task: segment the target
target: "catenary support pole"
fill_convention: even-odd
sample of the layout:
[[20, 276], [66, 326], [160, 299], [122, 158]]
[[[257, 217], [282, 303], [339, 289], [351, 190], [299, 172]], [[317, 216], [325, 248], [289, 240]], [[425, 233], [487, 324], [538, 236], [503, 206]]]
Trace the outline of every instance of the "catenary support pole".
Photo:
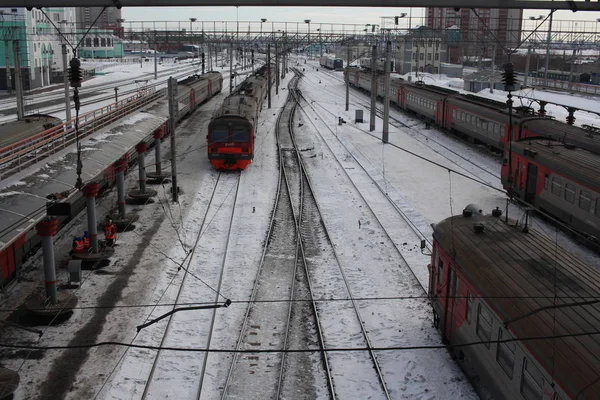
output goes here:
[[163, 132], [160, 128], [158, 130], [154, 132], [153, 137], [154, 137], [155, 157], [155, 163], [156, 175], [158, 176], [162, 176], [162, 172], [161, 149], [161, 140], [163, 136]]
[[490, 78], [490, 93], [493, 93], [495, 78], [495, 69], [496, 49], [496, 45], [494, 44], [492, 51], [491, 71]]
[[23, 120], [25, 112], [24, 111], [24, 99], [23, 84], [21, 75], [20, 54], [20, 44], [18, 40], [14, 40], [13, 43], [14, 63], [15, 77], [16, 97], [17, 107], [17, 116], [18, 120]]
[[230, 42], [229, 54], [230, 74], [230, 94], [232, 93], [234, 85], [233, 63], [233, 42]]
[[254, 49], [252, 49], [251, 52], [251, 58], [252, 68], [252, 72], [254, 72]]
[[65, 101], [66, 121], [70, 121], [72, 117], [71, 115], [70, 96], [70, 91], [68, 73], [69, 64], [68, 63], [67, 48], [66, 44], [63, 44], [62, 47], [63, 74], [64, 85], [65, 97]]
[[57, 233], [58, 219], [53, 216], [47, 216], [36, 225], [37, 234], [41, 237], [43, 256], [45, 281], [46, 297], [51, 304], [57, 304], [56, 272], [55, 267], [53, 240], [53, 236]]
[[386, 58], [384, 70], [384, 106], [383, 129], [383, 135], [382, 139], [383, 143], [388, 143], [389, 139], [389, 113], [390, 91], [390, 69], [391, 47], [391, 41], [387, 41], [386, 46]]
[[377, 46], [373, 46], [371, 56], [371, 93], [370, 116], [370, 125], [369, 130], [374, 132], [376, 124], [376, 109], [377, 87], [376, 60], [377, 56]]
[[98, 251], [97, 226], [96, 217], [96, 210], [95, 199], [98, 194], [99, 188], [99, 184], [95, 182], [92, 182], [83, 187], [83, 195], [86, 199], [88, 230], [90, 237], [90, 246], [93, 253], [97, 253]]
[[173, 202], [178, 202], [178, 191], [176, 169], [176, 156], [175, 125], [175, 120], [177, 113], [177, 103], [176, 99], [177, 89], [177, 80], [173, 78], [169, 78], [168, 85], [169, 118], [169, 126], [171, 149], [171, 164], [172, 186], [172, 194]]
[[203, 52], [202, 51], [201, 56], [202, 73], [203, 74], [205, 74], [205, 53]]
[[267, 47], [267, 71], [268, 89], [267, 93], [268, 101], [268, 107], [270, 110], [271, 106], [271, 92], [272, 88], [271, 73], [271, 67], [270, 48], [270, 44], [268, 44]]
[[11, 52], [10, 46], [10, 42], [7, 40], [4, 41], [5, 55], [6, 77], [7, 93], [10, 94], [12, 93], [12, 84], [10, 56]]
[[276, 92], [275, 90], [276, 95], [278, 95], [279, 85], [280, 80], [279, 77], [279, 65], [280, 59], [278, 50], [279, 50], [277, 43], [275, 45], [275, 70]]
[[527, 51], [526, 58], [525, 71], [523, 81], [523, 86], [527, 87], [528, 86], [529, 74], [530, 66], [531, 50], [531, 46], [528, 46]]
[[125, 200], [125, 183], [124, 174], [127, 166], [127, 162], [123, 157], [114, 163], [114, 168], [116, 172], [117, 197], [118, 207], [118, 215], [119, 219], [126, 219]]
[[554, 10], [551, 10], [550, 16], [549, 19], [549, 24], [547, 36], [546, 54], [545, 65], [544, 76], [545, 80], [545, 84], [548, 85], [548, 74], [550, 55], [550, 50], [551, 38], [552, 30], [553, 16]]
[[575, 64], [576, 58], [576, 54], [577, 50], [574, 48], [572, 51], [571, 65], [570, 66], [569, 81], [568, 88], [571, 89], [572, 89], [573, 85], [573, 77]]
[[[345, 109], [347, 111], [349, 111], [349, 75], [347, 80], [346, 78], [346, 90]], [[348, 46], [347, 51], [347, 67], [349, 67], [351, 62], [351, 50], [350, 46]]]
[[156, 81], [158, 77], [157, 73], [158, 57], [158, 52], [157, 48], [158, 48], [157, 44], [156, 31], [154, 33], [154, 78]]

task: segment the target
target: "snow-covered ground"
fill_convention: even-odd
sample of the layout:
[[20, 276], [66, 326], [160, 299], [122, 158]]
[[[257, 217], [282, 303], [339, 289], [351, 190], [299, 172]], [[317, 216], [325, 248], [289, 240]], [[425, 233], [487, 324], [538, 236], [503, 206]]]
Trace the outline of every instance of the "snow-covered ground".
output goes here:
[[[205, 353], [202, 349], [232, 350], [235, 346], [264, 245], [278, 180], [274, 125], [288, 91], [282, 87], [270, 110], [264, 109], [258, 124], [255, 160], [242, 175], [232, 222], [232, 237], [226, 238], [234, 189], [224, 192], [203, 226], [218, 175], [209, 165], [204, 148], [207, 122], [226, 94], [215, 97], [182, 123], [177, 132], [178, 182], [182, 190], [179, 204], [170, 203], [169, 183], [156, 187], [159, 193], [152, 204], [127, 207], [141, 217], [134, 231], [119, 234], [117, 250], [109, 266], [86, 272], [80, 290], [64, 289], [79, 296], [79, 304], [70, 320], [47, 329], [39, 341], [37, 335], [7, 327], [2, 332], [4, 341], [49, 346], [110, 341], [156, 346], [160, 345], [167, 325], [166, 319], [136, 333], [136, 326], [171, 309], [186, 275], [179, 306], [233, 300], [231, 307], [216, 309], [211, 338], [207, 333], [213, 317], [213, 309], [176, 313], [164, 345], [201, 349], [195, 352], [163, 351], [148, 393], [143, 394], [157, 350], [109, 346], [95, 348], [25, 352], [2, 350], [3, 366], [19, 371], [22, 379], [15, 399], [44, 398], [90, 399], [195, 398], [201, 381], [203, 399], [218, 399], [233, 355], [226, 352]], [[354, 289], [375, 296], [422, 293], [417, 283], [426, 284], [428, 258], [420, 254], [419, 240], [432, 237], [429, 225], [459, 212], [469, 203], [478, 203], [486, 213], [497, 207], [506, 210], [506, 200], [497, 175], [500, 164], [498, 157], [434, 129], [426, 130], [423, 123], [394, 109], [390, 114], [398, 123], [390, 129], [390, 147], [369, 134], [367, 124], [354, 124], [354, 109], [364, 109], [369, 100], [366, 94], [351, 89], [350, 111], [344, 111], [345, 87], [340, 74], [318, 70], [317, 61], [301, 64], [306, 70], [300, 88], [308, 101], [296, 112], [303, 148], [311, 149], [304, 156], [337, 253], [354, 277]], [[473, 398], [477, 397], [460, 370], [444, 351], [421, 350], [408, 354], [401, 351], [382, 352], [385, 376], [394, 399]], [[377, 301], [363, 303], [361, 313], [379, 345], [399, 346], [438, 344], [442, 341], [432, 324], [431, 311], [423, 300], [390, 299], [379, 309]], [[30, 291], [42, 289], [41, 257], [38, 253], [24, 268], [25, 282], [19, 283], [3, 298], [4, 309], [16, 308]], [[80, 215], [55, 237], [59, 283], [66, 282], [65, 262], [72, 235], [85, 230], [85, 215]], [[599, 257], [582, 249], [544, 223], [534, 220], [532, 224], [597, 266]], [[398, 214], [377, 218], [372, 215], [394, 212], [386, 199], [391, 199], [415, 226], [402, 229]], [[113, 191], [98, 201], [99, 213], [106, 213], [117, 201]], [[341, 338], [346, 332], [344, 323], [331, 316], [326, 323]], [[358, 383], [339, 375], [337, 386], [348, 388]], [[489, 183], [489, 187], [449, 171], [448, 168]], [[447, 167], [441, 168], [405, 152], [400, 147]], [[298, 398], [307, 398], [307, 393], [327, 393], [321, 386], [315, 391], [298, 391]], [[128, 175], [127, 188], [136, 187], [137, 172]], [[511, 205], [508, 210], [512, 218], [519, 216], [519, 209]], [[320, 265], [322, 278], [329, 276], [328, 265]], [[218, 297], [213, 289], [218, 287], [221, 267], [224, 271]], [[375, 135], [380, 136], [382, 122], [378, 117]], [[153, 155], [149, 152], [146, 164], [152, 170]], [[353, 188], [366, 187], [372, 177], [372, 191]], [[381, 228], [389, 232], [391, 240], [383, 239]], [[246, 398], [260, 399], [260, 393], [249, 393]], [[195, 253], [186, 258], [199, 236]], [[343, 117], [348, 123], [339, 126], [337, 116]], [[372, 212], [359, 202], [362, 195]], [[410, 271], [399, 265], [403, 257]], [[330, 282], [320, 281], [324, 291]], [[224, 240], [230, 244], [225, 252]]]

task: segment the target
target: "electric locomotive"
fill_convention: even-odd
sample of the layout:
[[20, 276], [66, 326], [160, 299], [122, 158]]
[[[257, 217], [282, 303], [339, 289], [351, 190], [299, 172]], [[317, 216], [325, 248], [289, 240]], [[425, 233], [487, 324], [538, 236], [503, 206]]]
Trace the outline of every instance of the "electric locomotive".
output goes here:
[[[254, 154], [254, 144], [256, 125], [265, 96], [269, 86], [267, 78], [269, 66], [265, 65], [239, 85], [231, 95], [226, 98], [221, 106], [215, 113], [208, 127], [207, 141], [208, 159], [216, 170], [243, 170], [252, 162]], [[271, 80], [273, 80], [274, 72], [272, 67]]]

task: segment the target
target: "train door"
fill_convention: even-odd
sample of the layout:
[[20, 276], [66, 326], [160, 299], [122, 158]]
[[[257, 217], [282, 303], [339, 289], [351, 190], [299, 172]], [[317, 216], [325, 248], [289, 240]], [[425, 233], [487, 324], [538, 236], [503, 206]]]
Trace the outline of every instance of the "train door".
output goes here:
[[536, 192], [537, 186], [537, 182], [538, 168], [536, 164], [530, 163], [528, 164], [526, 185], [525, 196], [525, 201], [530, 204], [535, 204]]
[[208, 97], [211, 97], [213, 92], [212, 82], [209, 78], [208, 83]]
[[190, 92], [190, 112], [194, 110], [196, 105], [196, 94], [194, 89], [191, 89]]
[[451, 342], [453, 329], [453, 323], [454, 299], [456, 295], [456, 280], [457, 278], [455, 269], [452, 263], [448, 263], [448, 271], [446, 287], [445, 310], [443, 332], [442, 337], [446, 342]]

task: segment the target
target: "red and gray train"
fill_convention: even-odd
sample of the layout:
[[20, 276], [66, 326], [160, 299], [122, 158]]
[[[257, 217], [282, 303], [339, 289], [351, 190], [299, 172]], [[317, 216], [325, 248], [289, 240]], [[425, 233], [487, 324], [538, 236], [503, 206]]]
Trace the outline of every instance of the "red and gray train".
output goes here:
[[[252, 162], [254, 155], [254, 142], [258, 118], [269, 87], [268, 80], [268, 66], [264, 65], [236, 88], [234, 92], [226, 98], [221, 106], [214, 114], [209, 124], [207, 138], [208, 159], [216, 170], [243, 170]], [[275, 75], [274, 66], [271, 64], [271, 82]]]
[[[0, 287], [3, 287], [16, 276], [16, 272], [29, 257], [38, 251], [40, 244], [40, 240], [35, 230], [35, 225], [44, 215], [37, 217], [40, 213], [35, 211], [35, 218], [30, 215], [23, 219], [21, 223], [14, 223], [12, 231], [20, 233], [7, 237], [2, 237], [3, 243], [0, 249]], [[176, 99], [180, 106], [177, 121], [181, 120], [191, 113], [200, 105], [221, 91], [223, 79], [221, 73], [215, 72], [209, 72], [200, 76], [194, 75], [178, 83], [178, 93]], [[62, 194], [67, 198], [56, 201], [48, 202], [46, 214], [59, 217], [59, 230], [85, 209], [85, 202], [81, 191], [73, 190]], [[115, 184], [115, 175], [114, 164], [117, 160], [107, 161], [106, 167], [91, 179], [100, 184], [101, 193]], [[128, 149], [124, 149], [121, 158], [125, 158], [130, 166], [137, 160], [137, 153], [135, 147]], [[154, 145], [154, 132], [149, 132], [144, 141], [151, 145]], [[167, 132], [168, 123], [164, 122], [156, 131]]]
[[484, 215], [475, 207], [467, 206], [462, 215], [453, 216], [434, 225], [433, 248], [429, 270], [428, 294], [432, 302], [434, 323], [455, 358], [483, 399], [518, 399], [533, 400], [600, 399], [600, 304], [598, 300], [600, 284], [600, 272], [596, 267], [585, 264], [544, 235], [501, 216], [499, 210], [494, 210], [492, 216]]
[[[509, 113], [505, 103], [472, 95], [464, 95], [448, 89], [408, 82], [400, 78], [391, 78], [390, 100], [403, 110], [414, 113], [446, 130], [505, 153], [501, 170], [504, 188], [512, 195], [568, 224], [596, 242], [600, 239], [600, 183], [597, 172], [600, 165], [600, 135], [584, 129], [558, 121], [545, 115], [534, 114], [529, 110], [515, 109], [512, 116], [513, 129], [509, 130]], [[345, 79], [352, 85], [367, 91], [371, 90], [371, 74], [355, 67], [345, 69]], [[378, 97], [383, 93], [383, 76], [378, 75]], [[530, 152], [527, 147], [535, 147]]]

